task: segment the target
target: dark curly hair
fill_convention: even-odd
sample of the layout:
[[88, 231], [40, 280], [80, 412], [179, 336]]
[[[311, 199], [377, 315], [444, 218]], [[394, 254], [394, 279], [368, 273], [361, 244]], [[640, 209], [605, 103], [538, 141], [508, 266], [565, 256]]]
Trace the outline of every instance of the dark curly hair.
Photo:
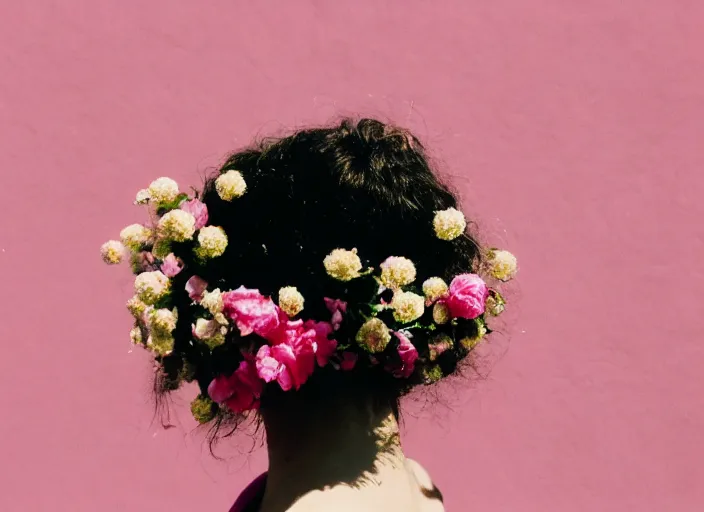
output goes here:
[[[306, 299], [306, 317], [322, 320], [329, 317], [321, 298], [338, 296], [334, 287], [353, 285], [332, 282], [321, 263], [334, 247], [356, 248], [364, 263], [374, 267], [390, 255], [405, 256], [415, 263], [419, 282], [435, 275], [448, 281], [455, 275], [478, 270], [482, 252], [476, 240], [466, 233], [451, 241], [438, 240], [433, 230], [433, 218], [436, 211], [459, 207], [457, 198], [432, 170], [421, 142], [409, 132], [373, 119], [345, 120], [335, 126], [300, 130], [285, 138], [263, 140], [250, 148], [232, 154], [217, 173], [207, 178], [200, 200], [207, 205], [211, 225], [223, 227], [229, 241], [224, 255], [204, 263], [195, 260], [192, 242], [174, 244], [171, 250], [189, 266], [196, 266], [201, 277], [223, 289], [243, 286], [260, 290], [262, 294], [273, 297], [282, 286], [296, 286]], [[173, 352], [162, 357], [157, 389], [160, 394], [177, 388], [182, 380], [197, 382], [204, 397], [209, 384], [216, 375], [230, 375], [242, 359], [237, 343], [227, 342], [211, 350], [201, 344], [193, 343], [190, 308], [196, 307], [183, 290], [188, 277], [185, 272], [173, 278], [173, 304], [179, 311]], [[328, 367], [318, 369], [298, 393], [308, 393], [312, 400], [327, 398], [335, 400], [372, 400], [397, 408], [398, 399], [413, 386], [424, 382], [423, 365], [430, 366], [426, 343], [416, 365], [421, 367], [411, 379], [397, 379], [378, 367], [358, 365], [352, 372], [337, 372]], [[246, 180], [248, 193], [234, 202], [222, 201], [215, 190], [215, 178], [228, 170], [238, 170]], [[456, 342], [432, 361], [436, 379], [453, 373], [472, 348]], [[477, 335], [477, 324], [470, 321], [449, 326], [447, 334], [455, 340]], [[263, 409], [287, 398], [278, 387], [269, 385], [262, 396]], [[235, 420], [231, 412], [211, 404], [216, 423]], [[355, 336], [344, 332], [338, 336]]]

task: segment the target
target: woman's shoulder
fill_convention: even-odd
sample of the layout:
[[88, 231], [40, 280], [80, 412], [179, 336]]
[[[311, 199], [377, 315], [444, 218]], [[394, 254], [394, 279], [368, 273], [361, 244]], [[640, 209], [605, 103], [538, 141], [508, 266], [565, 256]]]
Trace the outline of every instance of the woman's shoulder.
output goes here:
[[419, 463], [412, 459], [406, 459], [406, 464], [409, 471], [417, 483], [421, 493], [427, 500], [424, 504], [423, 512], [443, 512], [444, 510], [442, 493], [435, 485], [427, 470]]
[[263, 473], [253, 480], [240, 494], [230, 510], [230, 512], [256, 512], [260, 507], [263, 497], [266, 485], [267, 477], [267, 473]]

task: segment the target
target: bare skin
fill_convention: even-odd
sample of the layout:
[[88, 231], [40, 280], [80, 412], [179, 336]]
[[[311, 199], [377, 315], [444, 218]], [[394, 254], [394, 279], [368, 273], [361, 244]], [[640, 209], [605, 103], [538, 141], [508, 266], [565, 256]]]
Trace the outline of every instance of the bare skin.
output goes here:
[[370, 512], [444, 512], [440, 495], [426, 471], [417, 463], [405, 457], [400, 444], [398, 424], [391, 410], [373, 412], [371, 407], [351, 406], [315, 407], [292, 403], [286, 410], [281, 408], [262, 412], [266, 429], [269, 458], [269, 472], [261, 512], [347, 512], [364, 510]]

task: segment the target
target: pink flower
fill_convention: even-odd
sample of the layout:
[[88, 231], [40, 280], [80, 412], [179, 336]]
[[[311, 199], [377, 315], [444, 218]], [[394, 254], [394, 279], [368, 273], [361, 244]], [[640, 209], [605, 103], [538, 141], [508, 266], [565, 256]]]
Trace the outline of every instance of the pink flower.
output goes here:
[[353, 353], [354, 352], [344, 351], [341, 356], [340, 368], [344, 371], [349, 371], [353, 369], [357, 362], [358, 358], [357, 354]]
[[320, 367], [324, 367], [328, 362], [330, 358], [335, 352], [337, 348], [337, 341], [333, 339], [329, 339], [329, 335], [333, 332], [334, 329], [332, 324], [327, 322], [318, 322], [311, 320], [307, 320], [303, 326], [307, 329], [313, 329], [315, 332], [315, 339], [317, 347], [315, 353], [317, 362]]
[[208, 393], [213, 401], [226, 404], [233, 411], [239, 413], [258, 408], [259, 404], [259, 399], [263, 389], [263, 384], [257, 374], [257, 370], [254, 363], [248, 360], [243, 360], [236, 371], [232, 375], [228, 377], [221, 375], [217, 376], [210, 384], [208, 388]]
[[269, 345], [263, 345], [258, 351], [256, 357], [256, 365], [258, 376], [268, 383], [276, 380], [284, 391], [290, 390], [293, 386], [293, 379], [290, 371], [282, 362], [275, 358]]
[[198, 301], [202, 300], [203, 294], [209, 284], [204, 280], [198, 276], [194, 275], [186, 282], [185, 288], [188, 293], [190, 299], [194, 301]]
[[258, 335], [266, 338], [268, 334], [278, 327], [280, 322], [280, 310], [269, 297], [265, 297], [257, 290], [241, 287], [234, 291], [222, 293], [223, 305], [223, 312], [235, 322], [243, 337], [253, 332]]
[[169, 253], [163, 261], [160, 269], [164, 275], [170, 278], [175, 276], [180, 273], [183, 268], [183, 264], [173, 253]]
[[333, 299], [325, 297], [324, 300], [327, 308], [332, 315], [331, 322], [334, 331], [338, 330], [342, 322], [343, 318], [343, 313], [345, 313], [347, 308], [347, 303], [341, 300], [337, 299]]
[[279, 378], [279, 376], [286, 370], [282, 363], [275, 359], [271, 354], [271, 347], [268, 345], [263, 345], [258, 351], [256, 355], [256, 365], [258, 376], [268, 383]]
[[[292, 346], [298, 343], [305, 333], [304, 324], [303, 320], [299, 319], [294, 321], [290, 320], [286, 313], [279, 308], [276, 308], [278, 316], [278, 324], [266, 333], [265, 337], [272, 345], [276, 345], [284, 343]], [[314, 339], [315, 333], [313, 332], [306, 333], [309, 338]]]
[[155, 263], [155, 259], [153, 255], [150, 251], [141, 251], [133, 256], [133, 262], [135, 267], [144, 272], [156, 270], [154, 263]]
[[410, 377], [414, 370], [414, 365], [419, 356], [417, 350], [404, 333], [400, 332], [394, 332], [395, 335], [399, 341], [398, 352], [401, 360], [401, 364], [391, 369], [394, 376], [400, 378], [406, 378]]
[[489, 294], [488, 288], [484, 281], [477, 274], [461, 274], [454, 278], [450, 284], [448, 298], [438, 302], [443, 302], [448, 306], [451, 316], [468, 319], [474, 319], [484, 313], [486, 300]]
[[266, 345], [260, 348], [257, 354], [257, 369], [259, 376], [267, 382], [276, 380], [285, 392], [292, 388], [299, 389], [307, 380], [314, 371], [316, 359], [321, 366], [327, 363], [330, 356], [336, 348], [336, 341], [327, 339], [327, 335], [332, 331], [332, 326], [323, 322], [308, 321], [304, 324], [301, 320], [294, 321], [288, 320], [284, 313], [279, 311], [279, 325], [268, 332], [265, 337], [272, 345]]
[[258, 375], [266, 382], [277, 381], [283, 390], [287, 391], [294, 387], [298, 390], [313, 372], [315, 359], [311, 345], [303, 345], [297, 350], [290, 345], [283, 343], [275, 346], [265, 345], [260, 348], [256, 357], [256, 366]]
[[291, 377], [292, 383], [297, 391], [307, 380], [314, 371], [315, 361], [315, 348], [312, 343], [302, 342], [297, 347], [293, 347], [287, 344], [281, 344], [273, 346], [271, 350], [273, 357], [285, 365]]
[[198, 230], [205, 226], [208, 221], [208, 212], [207, 207], [204, 203], [197, 199], [192, 199], [192, 200], [181, 202], [180, 209], [189, 213], [195, 218], [195, 229]]

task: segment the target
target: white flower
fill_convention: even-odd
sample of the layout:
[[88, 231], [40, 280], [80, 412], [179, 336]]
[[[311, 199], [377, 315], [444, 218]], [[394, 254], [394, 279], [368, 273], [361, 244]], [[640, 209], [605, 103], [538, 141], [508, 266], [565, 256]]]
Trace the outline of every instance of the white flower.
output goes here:
[[193, 215], [183, 210], [176, 209], [168, 212], [162, 216], [158, 223], [158, 233], [161, 239], [179, 242], [189, 240], [194, 236], [196, 219]]
[[391, 338], [390, 330], [383, 321], [377, 318], [372, 318], [364, 323], [356, 334], [356, 342], [369, 351], [373, 353], [381, 352], [385, 349]]
[[422, 289], [428, 304], [432, 304], [439, 299], [444, 297], [448, 291], [448, 285], [444, 281], [444, 280], [438, 277], [432, 277], [423, 282]]
[[227, 332], [229, 324], [228, 320], [223, 313], [218, 313], [214, 315], [214, 320], [224, 327], [220, 330], [224, 334]]
[[143, 205], [148, 203], [150, 199], [150, 193], [148, 189], [142, 189], [137, 192], [135, 202], [136, 205]]
[[381, 283], [388, 288], [395, 289], [412, 283], [416, 277], [416, 270], [412, 261], [404, 257], [397, 257], [393, 256], [388, 258], [380, 265], [381, 269]]
[[210, 421], [215, 417], [214, 410], [215, 404], [210, 398], [203, 396], [197, 396], [191, 403], [191, 411], [194, 418], [201, 424], [205, 424]]
[[[161, 177], [151, 183], [147, 191], [148, 197], [158, 204], [167, 203], [175, 200], [179, 193], [178, 184], [173, 179], [166, 177]], [[140, 200], [140, 194], [138, 194], [137, 200]]]
[[362, 268], [362, 264], [356, 249], [348, 250], [338, 248], [332, 251], [323, 261], [327, 273], [332, 277], [341, 281], [348, 281], [358, 277]]
[[216, 191], [220, 198], [226, 201], [231, 201], [232, 199], [241, 197], [245, 193], [247, 188], [246, 183], [240, 172], [235, 170], [229, 170], [222, 174], [216, 179], [215, 184]]
[[222, 255], [227, 247], [228, 241], [227, 235], [221, 227], [215, 226], [206, 226], [199, 231], [198, 238], [199, 247], [196, 249], [196, 253], [200, 258], [207, 259], [214, 258]]
[[485, 303], [485, 308], [491, 315], [496, 316], [500, 315], [504, 311], [505, 307], [505, 301], [501, 295], [497, 292], [491, 291]]
[[137, 326], [136, 326], [131, 329], [130, 334], [130, 338], [133, 344], [141, 344], [143, 340], [142, 339], [142, 334], [141, 329]]
[[127, 301], [126, 306], [129, 312], [136, 318], [140, 318], [147, 308], [147, 305], [143, 302], [136, 296], [134, 296]]
[[141, 249], [143, 245], [147, 244], [149, 242], [151, 235], [151, 230], [140, 224], [133, 224], [124, 228], [120, 233], [121, 240], [124, 245], [133, 251], [137, 251]]
[[172, 331], [176, 328], [177, 317], [174, 311], [168, 309], [162, 308], [150, 312], [149, 317], [149, 323], [151, 331], [153, 335], [162, 336], [170, 335]]
[[217, 321], [213, 320], [209, 320], [202, 318], [198, 318], [194, 327], [193, 328], [194, 335], [199, 339], [203, 341], [211, 348], [224, 343], [225, 339], [222, 327], [221, 327]]
[[170, 335], [164, 335], [164, 336], [152, 334], [148, 337], [146, 345], [150, 349], [155, 353], [161, 356], [169, 355], [173, 351], [174, 345], [174, 338]]
[[391, 302], [391, 307], [394, 311], [393, 315], [396, 321], [404, 323], [409, 323], [421, 317], [424, 312], [424, 297], [411, 292], [397, 291], [394, 295]]
[[108, 264], [117, 264], [121, 263], [125, 253], [125, 249], [124, 245], [120, 242], [115, 240], [111, 240], [101, 245], [101, 256], [104, 262]]
[[455, 239], [464, 233], [466, 226], [466, 221], [463, 213], [454, 208], [449, 208], [445, 210], [436, 212], [433, 223], [436, 235], [440, 239], [449, 241]]
[[439, 302], [434, 305], [432, 313], [434, 322], [440, 325], [447, 323], [451, 319], [451, 315], [448, 306], [442, 302]]
[[285, 313], [291, 317], [295, 316], [303, 310], [304, 306], [304, 298], [300, 292], [298, 291], [296, 287], [289, 286], [283, 287], [279, 290], [278, 299], [279, 306]]
[[214, 316], [222, 312], [223, 308], [223, 303], [222, 294], [219, 288], [209, 292], [205, 291], [201, 300], [200, 304], [206, 309]]
[[170, 281], [162, 272], [158, 271], [140, 273], [135, 279], [134, 287], [137, 297], [147, 305], [151, 305], [168, 294], [170, 287]]
[[509, 251], [492, 249], [488, 253], [488, 261], [490, 273], [493, 277], [502, 281], [508, 281], [514, 277], [518, 270], [516, 257]]

